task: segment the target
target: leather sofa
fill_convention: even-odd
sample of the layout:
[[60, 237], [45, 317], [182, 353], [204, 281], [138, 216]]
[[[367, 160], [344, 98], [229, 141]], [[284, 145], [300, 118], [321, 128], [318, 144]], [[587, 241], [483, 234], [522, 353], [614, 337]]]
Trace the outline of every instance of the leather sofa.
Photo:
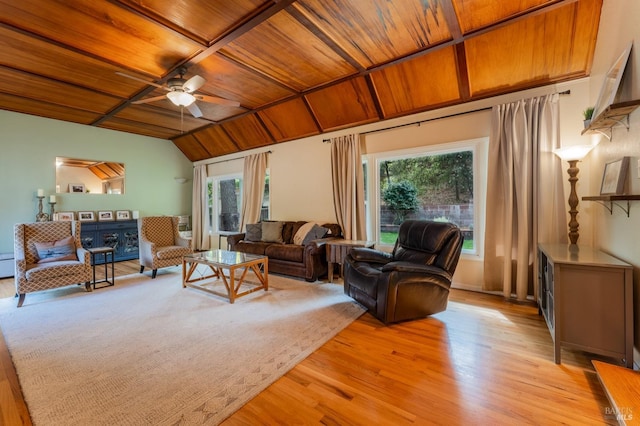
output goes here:
[[323, 235], [319, 238], [314, 238], [302, 243], [293, 241], [301, 236], [298, 231], [307, 229], [314, 224], [303, 221], [285, 221], [281, 222], [271, 221], [265, 222], [269, 226], [282, 223], [282, 228], [278, 238], [256, 238], [258, 237], [248, 238], [249, 227], [255, 227], [262, 224], [253, 224], [247, 225], [247, 232], [227, 236], [227, 241], [230, 250], [249, 254], [264, 255], [268, 257], [268, 268], [269, 272], [277, 273], [302, 278], [310, 282], [316, 281], [319, 277], [327, 275], [328, 265], [326, 257], [326, 241], [337, 238], [342, 238], [340, 225], [333, 223], [322, 224], [315, 227], [325, 229], [317, 235]]
[[410, 220], [402, 223], [399, 229], [399, 234], [392, 253], [365, 248], [353, 248], [345, 258], [344, 269], [344, 292], [367, 308], [369, 312], [385, 324], [425, 317], [446, 310], [450, 286], [462, 249], [463, 237], [459, 227], [450, 223], [437, 222], [422, 220]]

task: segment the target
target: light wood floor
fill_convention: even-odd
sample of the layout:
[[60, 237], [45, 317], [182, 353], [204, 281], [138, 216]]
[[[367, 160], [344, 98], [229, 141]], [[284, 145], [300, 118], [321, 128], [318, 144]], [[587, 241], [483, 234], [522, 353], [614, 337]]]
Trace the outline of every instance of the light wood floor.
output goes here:
[[[617, 424], [609, 414], [609, 404], [596, 376], [589, 353], [562, 350], [563, 364], [554, 364], [551, 338], [535, 306], [506, 303], [501, 297], [453, 289], [447, 311], [429, 318], [386, 327], [367, 313], [361, 317], [226, 420], [223, 425], [312, 424], [377, 424], [382, 425], [423, 424], [540, 425], [573, 424], [580, 425]], [[0, 341], [0, 425], [27, 425], [31, 423], [3, 337]], [[139, 272], [137, 261], [116, 263], [116, 276]], [[0, 280], [0, 295], [13, 296], [13, 280]]]

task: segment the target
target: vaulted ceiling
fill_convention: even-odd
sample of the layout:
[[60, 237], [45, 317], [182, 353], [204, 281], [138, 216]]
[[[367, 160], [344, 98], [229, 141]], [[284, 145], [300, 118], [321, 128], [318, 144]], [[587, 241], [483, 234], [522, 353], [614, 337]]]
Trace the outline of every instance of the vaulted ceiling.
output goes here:
[[[171, 140], [192, 161], [204, 159], [529, 88], [587, 76], [590, 71], [603, 0], [232, 0], [0, 0], [0, 108], [35, 115]], [[167, 100], [164, 85], [184, 67], [186, 80], [197, 74], [206, 80], [195, 93], [235, 101], [238, 107], [199, 100], [195, 101], [202, 115], [199, 119]], [[157, 96], [157, 102], [134, 103]]]

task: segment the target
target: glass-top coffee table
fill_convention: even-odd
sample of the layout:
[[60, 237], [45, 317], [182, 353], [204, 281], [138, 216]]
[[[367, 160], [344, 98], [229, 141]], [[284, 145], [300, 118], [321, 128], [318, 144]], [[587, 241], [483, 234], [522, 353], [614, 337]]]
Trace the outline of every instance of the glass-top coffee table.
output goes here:
[[[268, 290], [268, 257], [224, 250], [213, 250], [205, 252], [195, 253], [183, 257], [182, 268], [182, 281], [183, 287], [193, 287], [226, 298], [232, 303], [239, 297], [246, 295], [261, 289]], [[253, 282], [246, 280], [248, 272], [252, 271], [258, 282]], [[225, 270], [229, 272], [225, 275]]]

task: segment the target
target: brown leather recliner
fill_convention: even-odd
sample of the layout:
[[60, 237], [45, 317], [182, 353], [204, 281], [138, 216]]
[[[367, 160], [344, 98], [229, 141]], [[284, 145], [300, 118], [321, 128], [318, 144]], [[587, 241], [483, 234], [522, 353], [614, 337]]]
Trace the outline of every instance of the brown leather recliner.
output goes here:
[[456, 268], [462, 248], [463, 238], [461, 231], [457, 226], [449, 223], [420, 220], [409, 220], [401, 224], [397, 240], [392, 253], [365, 248], [353, 248], [346, 257], [344, 267], [344, 292], [367, 308], [371, 314], [386, 324], [425, 317], [445, 310], [453, 274]]

